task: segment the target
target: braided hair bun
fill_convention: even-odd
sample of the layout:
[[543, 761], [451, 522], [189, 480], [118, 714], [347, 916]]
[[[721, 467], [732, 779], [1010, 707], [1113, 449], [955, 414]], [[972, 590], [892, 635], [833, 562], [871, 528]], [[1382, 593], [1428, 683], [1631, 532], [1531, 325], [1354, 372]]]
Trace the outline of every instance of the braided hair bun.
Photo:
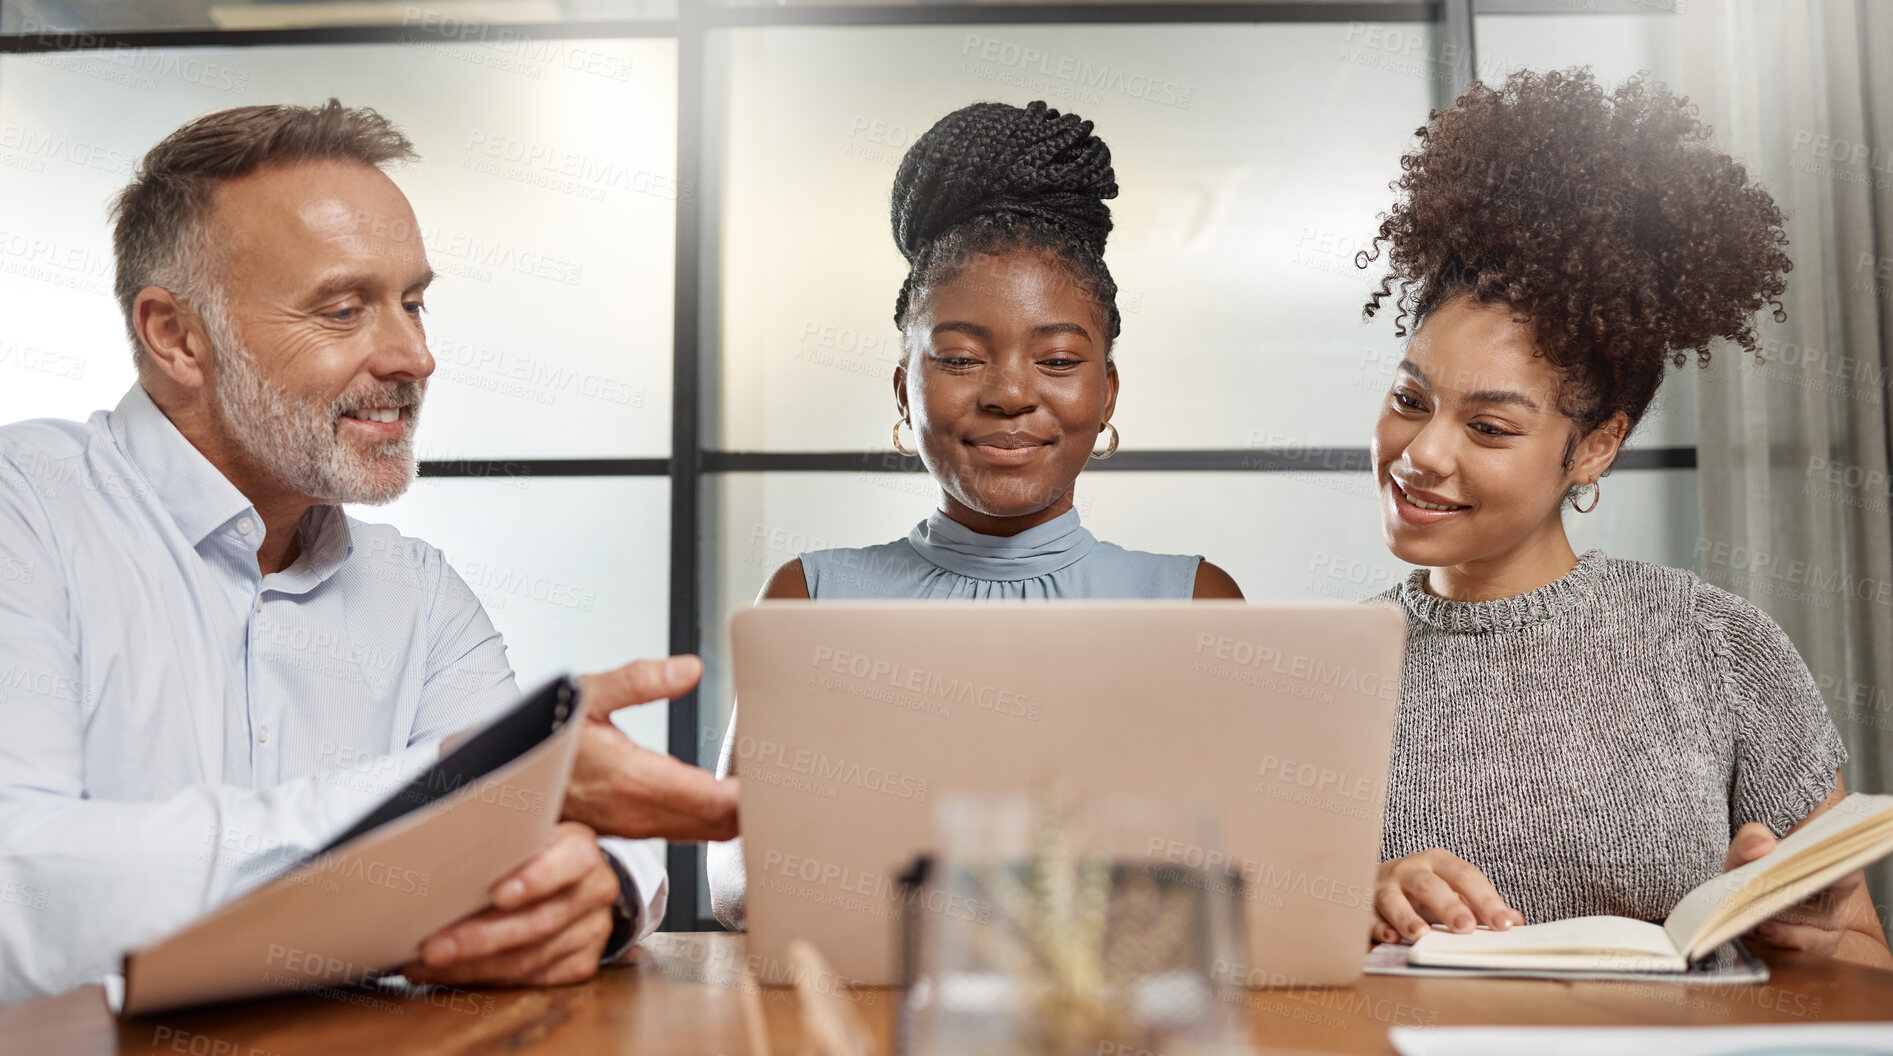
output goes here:
[[931, 287], [950, 280], [975, 259], [1026, 250], [1041, 251], [1061, 263], [1070, 278], [1096, 300], [1107, 318], [1106, 346], [1118, 336], [1121, 320], [1115, 303], [1116, 287], [1102, 259], [1112, 222], [1106, 200], [1118, 195], [1108, 146], [1092, 132], [1093, 123], [1038, 102], [1022, 108], [1002, 103], [975, 103], [946, 115], [915, 141], [901, 162], [893, 183], [891, 217], [894, 240], [911, 268], [896, 301], [894, 320], [903, 330]]

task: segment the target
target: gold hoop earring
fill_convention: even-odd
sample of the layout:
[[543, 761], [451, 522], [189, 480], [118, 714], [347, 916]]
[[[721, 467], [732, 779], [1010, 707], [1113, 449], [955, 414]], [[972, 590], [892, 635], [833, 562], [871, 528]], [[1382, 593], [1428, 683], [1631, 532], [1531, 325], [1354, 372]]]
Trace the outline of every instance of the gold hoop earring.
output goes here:
[[1117, 452], [1120, 438], [1119, 433], [1114, 424], [1107, 421], [1101, 426], [1100, 433], [1105, 429], [1110, 429], [1110, 438], [1106, 449], [1101, 453], [1094, 447], [1091, 453], [1091, 458], [1099, 460], [1105, 460], [1110, 458]]
[[1591, 504], [1587, 507], [1579, 505], [1575, 496], [1571, 501], [1573, 509], [1580, 514], [1585, 514], [1595, 510], [1601, 498], [1601, 484], [1597, 481], [1593, 481], [1584, 486], [1591, 488]]
[[904, 447], [901, 442], [899, 432], [902, 425], [910, 424], [905, 416], [895, 422], [892, 429], [892, 443], [895, 450], [902, 455], [910, 457], [917, 457], [917, 450], [910, 450]]

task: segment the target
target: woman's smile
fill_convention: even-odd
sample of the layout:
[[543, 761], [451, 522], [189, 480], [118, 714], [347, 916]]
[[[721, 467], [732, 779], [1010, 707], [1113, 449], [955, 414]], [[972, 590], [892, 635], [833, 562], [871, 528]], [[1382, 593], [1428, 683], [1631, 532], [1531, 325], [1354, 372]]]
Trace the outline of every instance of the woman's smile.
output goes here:
[[1037, 459], [1056, 443], [1055, 439], [1041, 437], [1025, 431], [997, 431], [969, 438], [963, 443], [986, 461], [1001, 466], [1025, 465]]
[[1406, 523], [1421, 528], [1437, 525], [1460, 518], [1471, 511], [1471, 506], [1454, 502], [1440, 494], [1404, 484], [1390, 475], [1385, 490], [1397, 516]]

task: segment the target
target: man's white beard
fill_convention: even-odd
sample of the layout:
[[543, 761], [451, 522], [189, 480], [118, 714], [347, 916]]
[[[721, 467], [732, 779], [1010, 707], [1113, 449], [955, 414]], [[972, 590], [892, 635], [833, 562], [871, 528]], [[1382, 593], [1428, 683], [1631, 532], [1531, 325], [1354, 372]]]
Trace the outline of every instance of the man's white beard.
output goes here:
[[[221, 319], [204, 319], [215, 356], [212, 407], [233, 441], [278, 485], [326, 503], [386, 504], [401, 496], [415, 479], [417, 471], [413, 443], [425, 381], [394, 382], [357, 392], [346, 392], [326, 406], [293, 397], [283, 385], [263, 374], [252, 355]], [[400, 439], [367, 447], [343, 442], [338, 430], [340, 417], [346, 412], [383, 406], [403, 406], [406, 429]]]

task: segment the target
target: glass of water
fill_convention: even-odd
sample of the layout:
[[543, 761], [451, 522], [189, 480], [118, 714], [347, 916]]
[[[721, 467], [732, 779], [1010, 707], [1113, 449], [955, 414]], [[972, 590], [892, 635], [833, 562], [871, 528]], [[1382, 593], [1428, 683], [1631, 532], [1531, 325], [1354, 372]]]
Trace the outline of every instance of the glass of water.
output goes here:
[[1213, 967], [1239, 959], [1243, 930], [1240, 878], [1225, 869], [1214, 811], [1206, 806], [1123, 795], [1078, 801], [1037, 794], [969, 794], [943, 796], [935, 811], [936, 853], [905, 891], [907, 960], [911, 984], [903, 1020], [904, 1050], [916, 1056], [1094, 1056], [1100, 1053], [1161, 1053], [1172, 1056], [1219, 1052], [1234, 1036], [1237, 1021]]

